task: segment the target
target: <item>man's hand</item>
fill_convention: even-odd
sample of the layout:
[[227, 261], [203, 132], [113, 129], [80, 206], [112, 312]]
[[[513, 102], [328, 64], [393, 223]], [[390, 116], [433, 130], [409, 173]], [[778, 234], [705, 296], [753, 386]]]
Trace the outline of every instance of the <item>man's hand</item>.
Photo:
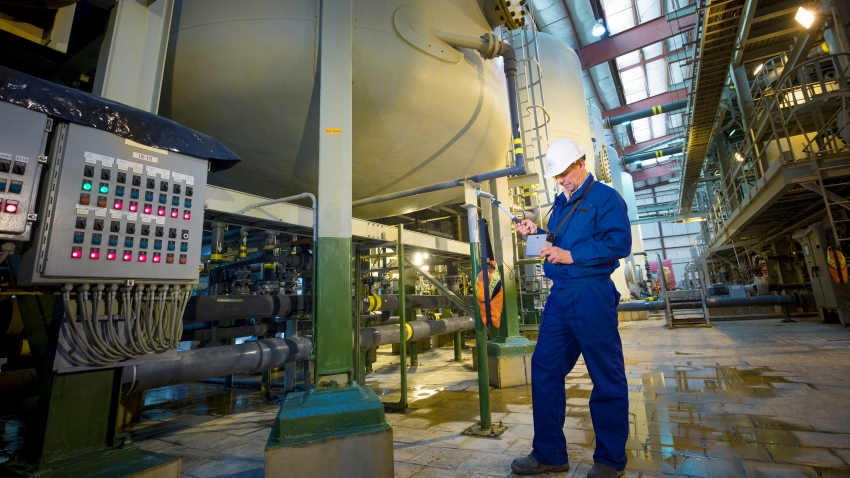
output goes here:
[[561, 249], [561, 248], [554, 246], [543, 246], [540, 250], [540, 256], [552, 264], [573, 264], [574, 262], [570, 251]]
[[524, 237], [533, 234], [537, 233], [538, 228], [532, 221], [528, 219], [524, 219], [519, 223], [514, 225], [515, 229]]

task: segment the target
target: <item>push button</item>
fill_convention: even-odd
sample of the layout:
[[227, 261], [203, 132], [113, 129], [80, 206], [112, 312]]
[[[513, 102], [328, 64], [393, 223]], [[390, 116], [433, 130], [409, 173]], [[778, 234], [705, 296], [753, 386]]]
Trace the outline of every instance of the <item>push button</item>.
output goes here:
[[153, 193], [149, 191], [147, 191], [145, 195], [145, 200], [148, 201], [153, 201], [154, 197]]
[[116, 196], [123, 197], [125, 193], [125, 188], [122, 186], [117, 186], [115, 190], [115, 194]]
[[167, 202], [167, 195], [165, 194], [160, 194], [159, 197], [159, 203], [162, 204], [166, 204]]
[[21, 192], [23, 187], [23, 183], [20, 181], [14, 181], [14, 180], [10, 182], [9, 188], [9, 192], [11, 193], [20, 194]]
[[96, 231], [102, 231], [104, 227], [104, 220], [100, 219], [96, 219], [94, 220], [93, 229]]
[[139, 247], [143, 249], [146, 249], [148, 246], [148, 239], [143, 238], [141, 239], [140, 240]]
[[184, 242], [182, 242], [180, 247], [180, 251], [183, 252], [188, 252], [188, 244]]
[[5, 192], [6, 190], [7, 184], [7, 180], [5, 179], [0, 179], [0, 192]]
[[9, 214], [13, 214], [17, 213], [18, 209], [18, 203], [17, 201], [7, 200], [5, 205], [3, 206], [3, 210], [4, 212]]
[[172, 205], [175, 206], [179, 206], [180, 204], [180, 198], [177, 196], [173, 196], [172, 199]]
[[12, 163], [8, 160], [0, 160], [0, 173], [8, 173], [10, 169]]
[[102, 241], [102, 235], [100, 234], [93, 234], [91, 242], [94, 245], [101, 245]]
[[175, 242], [173, 241], [168, 241], [167, 248], [170, 251], [175, 251]]
[[153, 246], [155, 250], [161, 250], [162, 248], [162, 240], [155, 240], [154, 242], [154, 246]]
[[75, 232], [74, 235], [73, 242], [77, 244], [80, 244], [84, 243], [84, 238], [85, 234], [82, 232]]
[[134, 242], [133, 239], [134, 238], [129, 237], [127, 238], [125, 238], [124, 246], [130, 248], [128, 247], [133, 247]]
[[90, 195], [85, 193], [81, 193], [80, 195], [79, 204], [84, 205], [89, 205], [90, 203]]
[[108, 242], [109, 246], [116, 247], [118, 244], [118, 236], [112, 235], [109, 236], [109, 240]]
[[140, 195], [140, 193], [138, 189], [131, 189], [131, 198], [135, 199], [139, 199]]

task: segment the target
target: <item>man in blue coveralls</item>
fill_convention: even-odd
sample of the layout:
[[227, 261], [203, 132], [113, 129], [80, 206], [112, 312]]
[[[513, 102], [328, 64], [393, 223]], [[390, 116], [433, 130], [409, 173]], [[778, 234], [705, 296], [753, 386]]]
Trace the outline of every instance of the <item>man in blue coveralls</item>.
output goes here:
[[565, 379], [582, 353], [593, 385], [589, 404], [596, 438], [593, 468], [587, 474], [588, 478], [622, 477], [627, 460], [625, 448], [629, 428], [627, 383], [616, 308], [619, 302], [619, 295], [609, 275], [619, 266], [619, 260], [631, 253], [631, 233], [626, 204], [620, 195], [609, 186], [596, 182], [585, 166], [585, 151], [572, 139], [561, 139], [552, 144], [546, 155], [546, 178], [553, 178], [565, 190], [556, 199], [548, 224], [549, 232], [542, 230], [528, 219], [515, 226], [522, 235], [545, 233], [550, 244], [541, 248], [545, 275], [554, 282], [544, 309], [536, 347], [532, 360], [532, 381], [534, 436], [531, 455], [513, 460], [512, 469], [516, 474], [526, 475], [569, 470], [566, 438], [563, 432], [566, 404]]

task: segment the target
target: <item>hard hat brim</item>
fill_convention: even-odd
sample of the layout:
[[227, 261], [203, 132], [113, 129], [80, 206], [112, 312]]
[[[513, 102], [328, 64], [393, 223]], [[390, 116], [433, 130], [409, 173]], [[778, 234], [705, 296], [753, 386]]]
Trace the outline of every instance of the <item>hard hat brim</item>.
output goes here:
[[543, 177], [547, 179], [553, 178], [559, 175], [564, 173], [566, 171], [574, 164], [580, 160], [586, 160], [586, 155], [577, 158], [571, 162], [561, 171], [557, 173], [545, 173]]

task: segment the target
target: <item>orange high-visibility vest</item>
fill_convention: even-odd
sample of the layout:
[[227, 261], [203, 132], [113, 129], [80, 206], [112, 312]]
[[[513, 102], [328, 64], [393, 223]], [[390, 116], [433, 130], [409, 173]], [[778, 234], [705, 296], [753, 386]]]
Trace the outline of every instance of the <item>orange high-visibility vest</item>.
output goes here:
[[[500, 327], [501, 314], [503, 309], [504, 295], [502, 280], [494, 260], [487, 261], [488, 272], [491, 315], [492, 326], [496, 327]], [[480, 317], [485, 326], [490, 326], [487, 323], [483, 278], [483, 269], [479, 273], [477, 280], [477, 298], [479, 309]]]
[[848, 269], [844, 255], [840, 251], [834, 250], [830, 245], [827, 250], [827, 260], [830, 274], [835, 283], [844, 284], [848, 282]]

